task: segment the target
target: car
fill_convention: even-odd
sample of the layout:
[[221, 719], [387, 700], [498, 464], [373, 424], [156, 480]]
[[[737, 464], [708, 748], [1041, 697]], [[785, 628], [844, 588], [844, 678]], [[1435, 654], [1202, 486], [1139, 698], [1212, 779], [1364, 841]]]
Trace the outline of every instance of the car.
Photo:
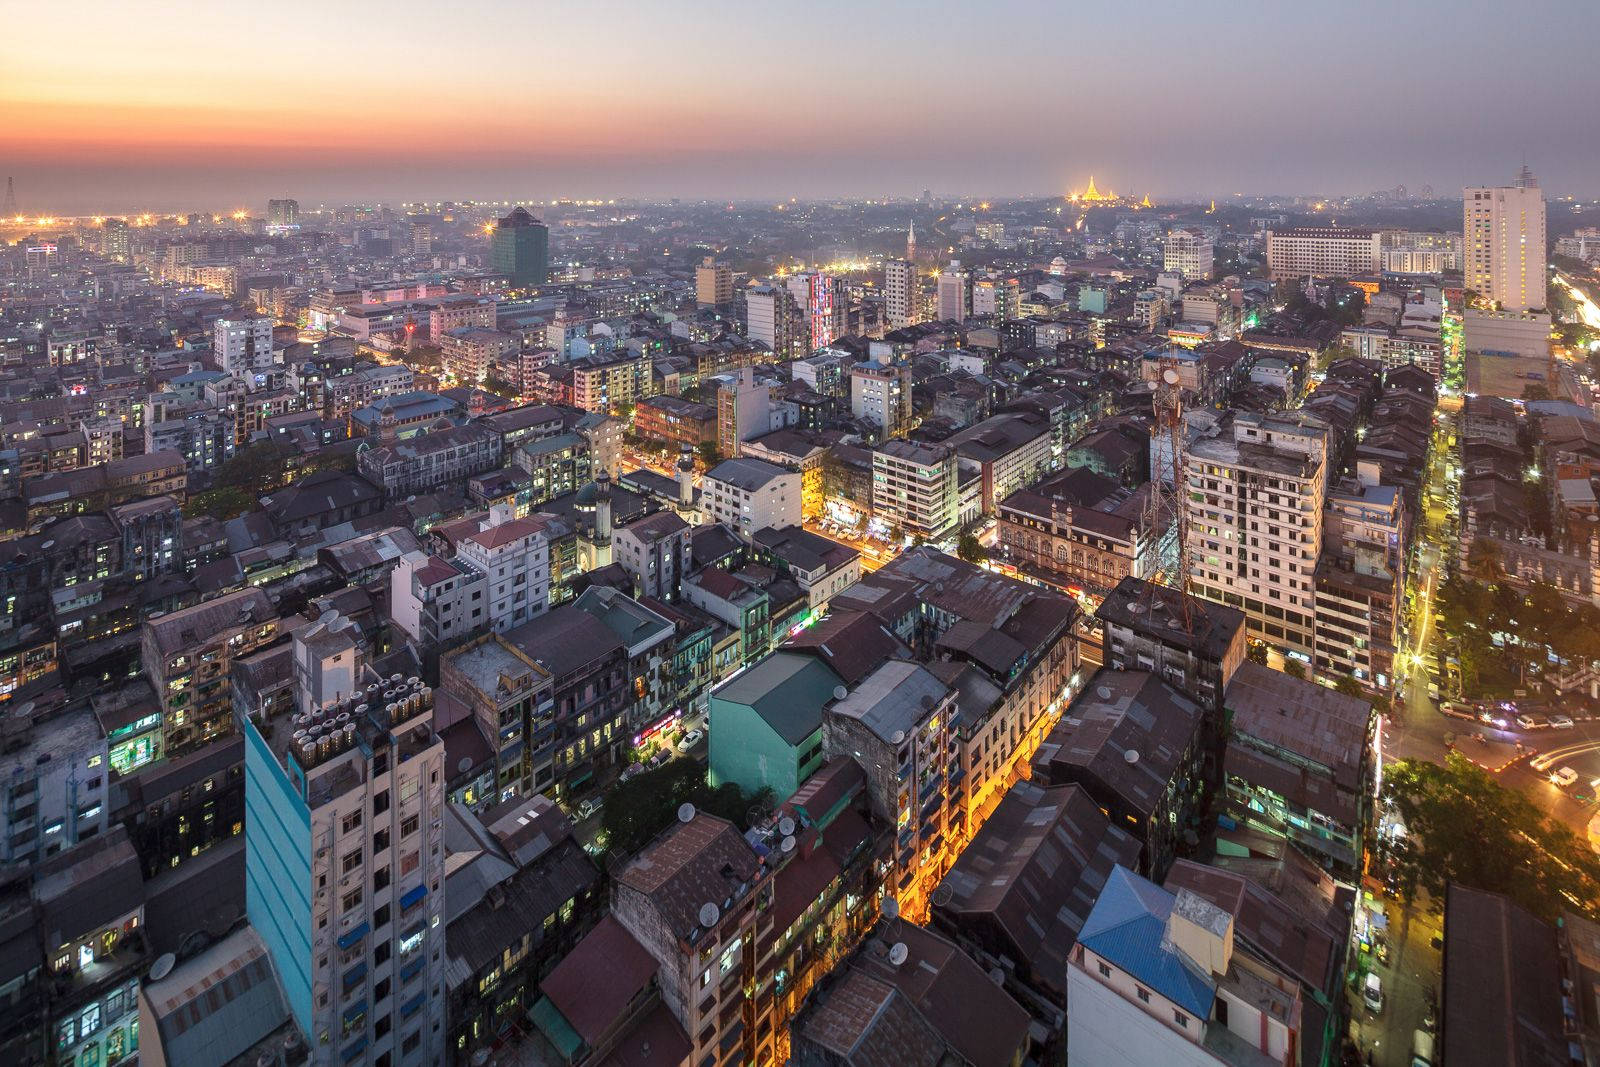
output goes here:
[[1574, 722], [1569, 716], [1563, 715], [1555, 715], [1550, 718], [1550, 725], [1556, 729], [1572, 729], [1574, 726]]
[[604, 804], [604, 797], [595, 797], [586, 799], [579, 804], [578, 811], [580, 818], [587, 819], [601, 811]]
[[703, 732], [699, 729], [690, 729], [677, 744], [677, 750], [681, 753], [688, 753], [704, 736]]
[[1559, 787], [1566, 787], [1575, 783], [1579, 777], [1576, 771], [1564, 765], [1550, 776], [1550, 782]]
[[1384, 999], [1380, 977], [1375, 973], [1368, 973], [1363, 989], [1363, 1003], [1370, 1012], [1375, 1015], [1381, 1013], [1383, 1007]]
[[1516, 717], [1516, 723], [1521, 729], [1528, 730], [1533, 730], [1543, 728], [1551, 724], [1535, 716], [1527, 714], [1521, 714]]

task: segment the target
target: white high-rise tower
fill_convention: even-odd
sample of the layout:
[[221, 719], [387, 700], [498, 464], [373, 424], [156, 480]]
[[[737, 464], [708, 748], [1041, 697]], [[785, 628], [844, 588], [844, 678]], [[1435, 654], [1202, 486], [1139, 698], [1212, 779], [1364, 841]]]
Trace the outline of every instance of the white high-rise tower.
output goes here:
[[1525, 164], [1511, 187], [1472, 187], [1464, 190], [1464, 286], [1507, 311], [1522, 311], [1546, 307], [1546, 206], [1536, 178]]

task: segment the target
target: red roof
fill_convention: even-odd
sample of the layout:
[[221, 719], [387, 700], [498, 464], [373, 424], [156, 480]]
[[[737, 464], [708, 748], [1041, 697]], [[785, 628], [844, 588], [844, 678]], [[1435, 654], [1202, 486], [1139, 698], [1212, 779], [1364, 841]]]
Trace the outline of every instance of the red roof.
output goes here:
[[606, 915], [561, 961], [541, 984], [540, 989], [584, 1041], [592, 1047], [607, 1033], [655, 976], [658, 963], [612, 915]]

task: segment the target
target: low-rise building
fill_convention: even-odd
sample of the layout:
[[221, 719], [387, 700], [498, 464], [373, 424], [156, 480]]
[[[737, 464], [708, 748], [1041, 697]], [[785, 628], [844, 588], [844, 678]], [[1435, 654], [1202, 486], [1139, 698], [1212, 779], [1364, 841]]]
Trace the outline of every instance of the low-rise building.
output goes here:
[[1350, 878], [1358, 871], [1365, 832], [1370, 820], [1376, 718], [1368, 702], [1246, 660], [1238, 667], [1223, 697], [1230, 728], [1224, 758], [1228, 800], [1248, 821], [1268, 828]]
[[759, 459], [741, 458], [726, 460], [707, 472], [702, 482], [701, 513], [706, 522], [724, 523], [748, 541], [763, 528], [798, 526], [802, 519], [802, 497], [801, 474]]
[[1138, 841], [1110, 822], [1087, 792], [1076, 786], [1044, 787], [1028, 780], [1015, 783], [942, 881], [933, 901], [933, 926], [948, 933], [988, 968], [1000, 967], [1004, 986], [1046, 1029], [1059, 1031], [1067, 1010], [1068, 960], [1098, 890], [1117, 868], [1137, 864]]
[[1181, 692], [1167, 685], [1158, 675], [1146, 671], [1102, 669], [1093, 676], [1040, 747], [1033, 763], [1035, 780], [1054, 785], [1076, 784], [1084, 788], [1114, 823], [1140, 841], [1139, 869], [1157, 880], [1163, 878], [1186, 834], [1196, 833], [1207, 795], [1205, 710]]
[[1113, 869], [1086, 920], [1071, 955], [1067, 1063], [1072, 1067], [1129, 1067], [1154, 1063], [1202, 1067], [1258, 1067], [1296, 1062], [1303, 1005], [1297, 983], [1274, 966], [1235, 945], [1233, 916], [1187, 888], [1172, 893], [1126, 869]]
[[821, 659], [779, 650], [711, 691], [708, 714], [710, 779], [716, 784], [733, 781], [749, 794], [769, 788], [778, 802], [786, 801], [824, 762], [823, 711], [842, 686], [841, 680]]

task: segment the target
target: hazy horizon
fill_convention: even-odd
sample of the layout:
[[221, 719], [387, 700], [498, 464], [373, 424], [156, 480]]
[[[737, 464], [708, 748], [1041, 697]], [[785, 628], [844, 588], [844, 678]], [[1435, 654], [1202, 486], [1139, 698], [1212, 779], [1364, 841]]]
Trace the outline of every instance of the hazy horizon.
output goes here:
[[1521, 5], [1356, 2], [1342, 7], [1156, 2], [1133, 17], [1106, 7], [1066, 13], [1009, 0], [984, 6], [816, 1], [801, 10], [666, 2], [638, 7], [608, 1], [550, 11], [493, 0], [461, 0], [442, 22], [437, 6], [396, 0], [377, 17], [285, 0], [266, 17], [258, 5], [174, 0], [158, 19], [123, 5], [33, 6], [10, 13], [0, 56], [10, 75], [0, 87], [0, 177], [15, 177], [19, 209], [30, 215], [261, 208], [272, 195], [317, 203], [603, 198], [712, 200], [913, 197], [923, 189], [996, 198], [1065, 193], [1094, 175], [1101, 186], [1167, 200], [1180, 195], [1351, 195], [1402, 185], [1446, 198], [1465, 185], [1507, 183], [1525, 159], [1552, 195], [1600, 196], [1600, 116], [1593, 107], [1592, 45], [1600, 36], [1600, 6], [1560, 0]]

